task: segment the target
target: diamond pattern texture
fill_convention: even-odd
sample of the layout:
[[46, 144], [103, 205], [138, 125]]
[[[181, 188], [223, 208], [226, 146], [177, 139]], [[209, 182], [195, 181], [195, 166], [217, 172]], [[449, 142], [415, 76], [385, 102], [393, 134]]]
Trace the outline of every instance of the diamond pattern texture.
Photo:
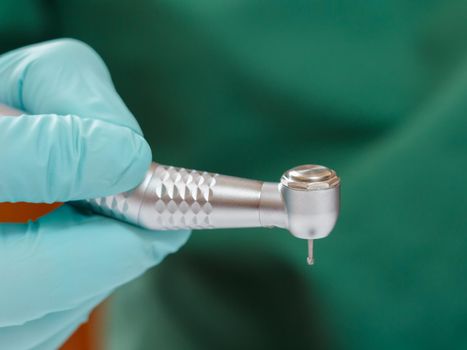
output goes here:
[[210, 216], [213, 208], [211, 202], [213, 194], [213, 189], [216, 184], [216, 180], [217, 174], [214, 174], [181, 168], [158, 166], [155, 171], [153, 178], [149, 186], [147, 196], [153, 199], [153, 207], [155, 211], [155, 218], [159, 227], [163, 229], [190, 228], [209, 228], [213, 227], [210, 220]]
[[[87, 200], [87, 205], [97, 212], [120, 220], [138, 223], [137, 213], [142, 211], [146, 221], [149, 214], [150, 222], [146, 225], [153, 229], [206, 228], [213, 228], [210, 218], [213, 209], [211, 201], [213, 196], [213, 189], [216, 184], [216, 178], [220, 175], [211, 173], [162, 165], [157, 164], [148, 171], [153, 171], [151, 179], [145, 191], [146, 207], [139, 210], [143, 198], [136, 198], [137, 194], [141, 197], [142, 189], [138, 188], [132, 191], [110, 196]], [[137, 208], [130, 208], [130, 204], [139, 206]]]
[[136, 218], [131, 217], [129, 210], [128, 198], [132, 195], [132, 191], [119, 194], [82, 201], [82, 205], [90, 208], [97, 213], [112, 217], [122, 221], [136, 223]]

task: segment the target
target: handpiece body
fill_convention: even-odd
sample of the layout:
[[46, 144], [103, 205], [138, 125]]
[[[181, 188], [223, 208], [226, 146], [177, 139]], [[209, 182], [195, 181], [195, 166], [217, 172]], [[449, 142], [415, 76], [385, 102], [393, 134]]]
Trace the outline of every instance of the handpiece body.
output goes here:
[[86, 206], [99, 213], [151, 229], [156, 230], [166, 230], [187, 228], [192, 229], [259, 227], [287, 227], [287, 219], [284, 206], [277, 183], [270, 183], [163, 165], [152, 163], [142, 183], [133, 190], [119, 194], [82, 201], [78, 205]]
[[294, 236], [304, 239], [323, 238], [330, 233], [336, 221], [339, 210], [339, 179], [332, 170], [316, 165], [307, 165], [294, 168], [285, 173], [279, 183], [264, 182], [169, 166], [152, 163], [142, 183], [133, 190], [116, 195], [80, 201], [79, 205], [87, 207], [99, 213], [154, 230], [228, 228], [255, 227], [277, 227], [288, 229]]

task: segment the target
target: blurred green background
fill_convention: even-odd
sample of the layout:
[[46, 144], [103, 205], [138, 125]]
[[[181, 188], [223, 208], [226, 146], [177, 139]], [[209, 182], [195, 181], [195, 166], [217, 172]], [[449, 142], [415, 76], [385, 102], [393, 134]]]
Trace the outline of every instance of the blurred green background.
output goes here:
[[1, 0], [0, 5], [0, 52], [52, 38], [69, 37], [80, 39], [94, 47], [108, 65], [118, 90], [141, 124], [158, 162], [277, 182], [282, 171], [302, 163], [320, 163], [335, 168], [342, 177], [342, 215], [335, 230], [329, 238], [316, 242], [317, 264], [312, 269], [305, 265], [306, 245], [284, 231], [260, 229], [196, 231], [185, 248], [142, 277], [119, 290], [113, 298], [108, 321], [108, 349], [414, 349], [467, 348], [467, 180], [467, 3], [463, 1], [399, 1], [171, 0]]

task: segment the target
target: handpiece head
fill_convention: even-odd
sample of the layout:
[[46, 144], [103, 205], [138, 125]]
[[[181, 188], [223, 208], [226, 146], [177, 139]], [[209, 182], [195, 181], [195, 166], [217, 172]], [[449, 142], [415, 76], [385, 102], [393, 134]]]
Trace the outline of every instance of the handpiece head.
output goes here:
[[279, 186], [287, 213], [288, 229], [294, 236], [303, 239], [311, 240], [325, 237], [329, 235], [335, 224], [339, 213], [340, 191], [340, 180], [335, 171], [320, 165], [302, 165], [286, 171], [283, 175]]

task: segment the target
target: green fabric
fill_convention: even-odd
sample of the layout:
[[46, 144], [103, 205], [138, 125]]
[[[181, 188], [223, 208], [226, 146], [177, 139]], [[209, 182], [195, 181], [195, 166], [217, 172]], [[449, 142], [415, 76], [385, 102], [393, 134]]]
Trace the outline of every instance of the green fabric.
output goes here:
[[[463, 1], [264, 1], [252, 0], [210, 1], [142, 0], [137, 2], [94, 0], [28, 2], [7, 0], [1, 16], [11, 20], [0, 27], [2, 50], [51, 37], [69, 36], [83, 40], [95, 48], [107, 63], [120, 93], [138, 119], [158, 162], [277, 182], [282, 171], [299, 164], [312, 162], [332, 166], [342, 176], [342, 215], [332, 236], [316, 243], [317, 264], [311, 269], [305, 265], [306, 244], [279, 230], [196, 231], [185, 248], [139, 280], [120, 290], [113, 300], [108, 337], [110, 349], [405, 349], [467, 348], [467, 265], [464, 257], [467, 250], [467, 182], [464, 175], [467, 170], [467, 4]], [[18, 16], [17, 29], [10, 21]]]

